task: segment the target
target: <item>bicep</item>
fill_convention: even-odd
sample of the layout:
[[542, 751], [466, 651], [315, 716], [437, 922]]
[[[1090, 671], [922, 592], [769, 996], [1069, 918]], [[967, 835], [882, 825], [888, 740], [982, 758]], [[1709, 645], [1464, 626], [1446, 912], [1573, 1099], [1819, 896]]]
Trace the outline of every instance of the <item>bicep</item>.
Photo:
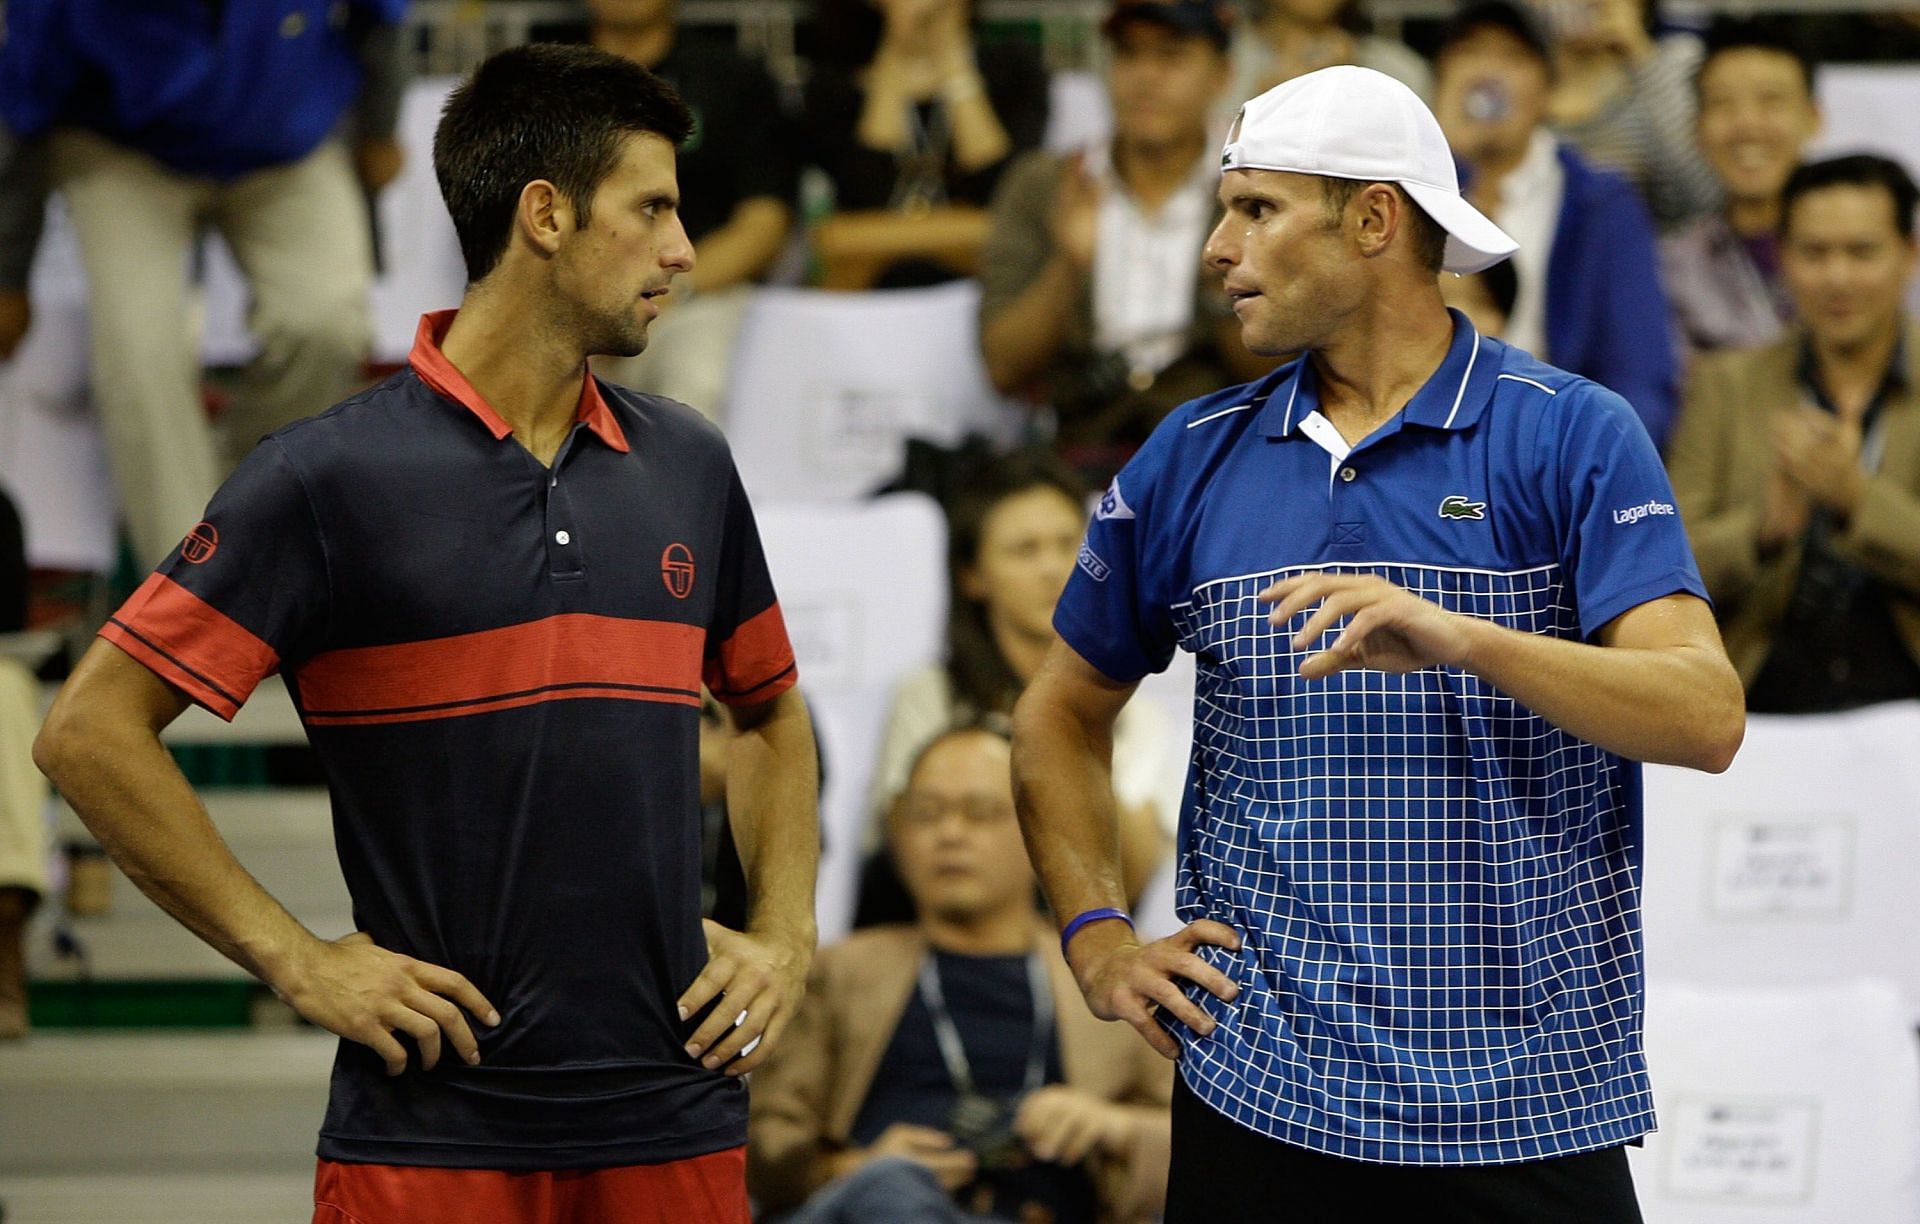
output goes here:
[[1602, 627], [1598, 635], [1599, 644], [1606, 647], [1663, 651], [1709, 649], [1717, 654], [1724, 651], [1711, 607], [1706, 601], [1690, 594], [1676, 593], [1642, 603], [1616, 616]]
[[1032, 702], [1035, 707], [1065, 716], [1080, 728], [1110, 734], [1120, 712], [1138, 687], [1138, 682], [1122, 682], [1107, 676], [1063, 640], [1056, 640], [1022, 700], [1022, 706]]
[[96, 638], [62, 688], [47, 719], [48, 727], [99, 726], [109, 723], [148, 727], [156, 735], [173, 721], [192, 703], [188, 697], [112, 642]]

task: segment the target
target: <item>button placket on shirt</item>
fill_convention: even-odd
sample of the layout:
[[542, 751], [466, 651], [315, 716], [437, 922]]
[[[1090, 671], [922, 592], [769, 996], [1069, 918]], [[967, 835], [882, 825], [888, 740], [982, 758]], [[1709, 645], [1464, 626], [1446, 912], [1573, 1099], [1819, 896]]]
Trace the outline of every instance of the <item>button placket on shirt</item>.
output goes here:
[[583, 425], [576, 425], [560, 449], [546, 473], [543, 525], [550, 577], [557, 580], [577, 579], [584, 576], [584, 551], [572, 510], [566, 475], [566, 466]]

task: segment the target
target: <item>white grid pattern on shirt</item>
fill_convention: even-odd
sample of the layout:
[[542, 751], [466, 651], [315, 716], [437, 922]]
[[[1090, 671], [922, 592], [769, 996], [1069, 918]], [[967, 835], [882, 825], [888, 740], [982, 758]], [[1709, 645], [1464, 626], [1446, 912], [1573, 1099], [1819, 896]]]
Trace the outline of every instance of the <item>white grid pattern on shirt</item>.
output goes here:
[[1629, 828], [1623, 764], [1462, 671], [1434, 668], [1402, 676], [1357, 669], [1314, 683], [1297, 679], [1304, 652], [1289, 643], [1312, 609], [1276, 631], [1255, 596], [1273, 582], [1309, 570], [1374, 573], [1448, 609], [1530, 633], [1577, 639], [1579, 624], [1558, 565], [1508, 572], [1373, 562], [1287, 568], [1206, 583], [1172, 611], [1182, 646], [1197, 655], [1194, 764], [1183, 829], [1177, 900], [1183, 920], [1212, 916], [1246, 932], [1246, 951], [1201, 950], [1242, 987], [1232, 1005], [1192, 992], [1219, 1023], [1211, 1037], [1189, 1039], [1182, 1069], [1191, 1088], [1222, 1113], [1265, 1135], [1333, 1155], [1388, 1164], [1490, 1164], [1539, 1159], [1620, 1144], [1652, 1129], [1652, 1106], [1641, 1050], [1636, 829]]

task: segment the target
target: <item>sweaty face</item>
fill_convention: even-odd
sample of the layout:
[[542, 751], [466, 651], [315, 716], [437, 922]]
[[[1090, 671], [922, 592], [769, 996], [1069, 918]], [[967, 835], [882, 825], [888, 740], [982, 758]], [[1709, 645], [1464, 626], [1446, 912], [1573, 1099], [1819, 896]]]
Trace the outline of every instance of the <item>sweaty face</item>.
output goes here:
[[1264, 356], [1282, 356], [1317, 347], [1350, 314], [1359, 308], [1366, 295], [1366, 270], [1340, 219], [1328, 217], [1321, 180], [1312, 176], [1261, 170], [1230, 170], [1223, 175], [1219, 196], [1225, 213], [1205, 246], [1204, 257], [1209, 266], [1221, 272], [1248, 350]]
[[637, 134], [626, 138], [614, 170], [598, 185], [584, 226], [577, 222], [555, 257], [554, 283], [559, 309], [578, 331], [584, 353], [634, 356], [646, 348], [648, 324], [657, 316], [673, 275], [693, 268], [694, 254], [678, 213], [678, 192], [673, 145], [659, 135]]
[[1776, 198], [1818, 126], [1818, 116], [1798, 62], [1791, 56], [1762, 48], [1736, 48], [1716, 54], [1702, 69], [1699, 79], [1699, 138], [1703, 153], [1733, 200], [1764, 201]]
[[1206, 136], [1210, 112], [1227, 78], [1225, 58], [1205, 37], [1181, 34], [1155, 22], [1135, 19], [1115, 30], [1108, 81], [1117, 135], [1124, 141], [1160, 146]]
[[1794, 201], [1788, 213], [1781, 255], [1783, 275], [1798, 312], [1817, 341], [1837, 349], [1853, 348], [1880, 335], [1898, 318], [1904, 290], [1914, 270], [1916, 247], [1897, 228], [1891, 194], [1882, 187], [1847, 184], [1807, 192]]
[[949, 736], [925, 752], [891, 817], [892, 846], [903, 882], [921, 911], [961, 920], [1015, 905], [1031, 904], [1034, 881], [1014, 807], [1009, 746], [997, 736], [976, 732]]
[[1053, 486], [1040, 486], [1008, 495], [993, 506], [982, 524], [978, 557], [964, 579], [964, 596], [984, 602], [989, 623], [1029, 638], [1050, 637], [1053, 610], [1074, 566], [1084, 527], [1084, 511], [1075, 501]]

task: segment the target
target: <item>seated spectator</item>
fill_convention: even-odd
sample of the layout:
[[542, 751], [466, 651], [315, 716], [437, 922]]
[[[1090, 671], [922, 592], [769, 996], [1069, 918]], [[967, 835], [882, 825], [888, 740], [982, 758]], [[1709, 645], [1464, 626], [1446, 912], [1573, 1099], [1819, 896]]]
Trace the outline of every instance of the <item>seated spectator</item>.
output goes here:
[[[861, 925], [904, 918], [908, 912], [889, 860], [879, 847], [885, 817], [906, 785], [911, 763], [928, 743], [948, 727], [997, 716], [1007, 717], [1056, 638], [1051, 615], [1078, 553], [1086, 520], [1084, 490], [1056, 459], [1045, 451], [1029, 450], [990, 461], [959, 483], [948, 509], [950, 586], [946, 661], [906, 675], [895, 692], [874, 774], [868, 844], [870, 863], [863, 882], [857, 921]], [[1127, 895], [1136, 899], [1167, 853], [1172, 814], [1156, 801], [1168, 763], [1168, 731], [1157, 709], [1146, 701], [1129, 702], [1116, 727], [1114, 758], [1116, 792], [1121, 802], [1122, 849]]]
[[1468, 197], [1520, 244], [1513, 260], [1518, 286], [1504, 339], [1552, 363], [1605, 385], [1632, 403], [1656, 443], [1663, 441], [1675, 409], [1677, 375], [1666, 300], [1660, 284], [1655, 238], [1644, 207], [1625, 180], [1594, 168], [1543, 126], [1553, 67], [1543, 40], [1528, 14], [1506, 0], [1487, 0], [1466, 7], [1446, 25], [1436, 57], [1436, 114], [1464, 170]]
[[1619, 173], [1637, 188], [1662, 231], [1714, 209], [1718, 197], [1713, 177], [1695, 142], [1695, 98], [1691, 87], [1703, 54], [1699, 38], [1681, 30], [1661, 34], [1657, 0], [1533, 0], [1551, 34], [1555, 74], [1547, 112], [1555, 133], [1595, 166]]
[[1440, 281], [1441, 295], [1447, 306], [1462, 311], [1481, 334], [1509, 340], [1508, 329], [1518, 290], [1518, 278], [1510, 258], [1475, 274], [1442, 274]]
[[1229, 120], [1240, 104], [1283, 82], [1330, 65], [1354, 65], [1372, 68], [1402, 81], [1425, 99], [1431, 95], [1432, 76], [1427, 61], [1401, 41], [1372, 34], [1362, 0], [1254, 0], [1251, 20], [1235, 33], [1232, 46], [1232, 76], [1227, 95]]
[[[0, 654], [0, 1041], [19, 1039], [29, 1032], [24, 954], [26, 926], [46, 890], [46, 784], [32, 760], [31, 745], [39, 723], [39, 687], [33, 675], [17, 661]], [[27, 571], [21, 523], [10, 499], [0, 491], [0, 633], [17, 632], [25, 626]]]
[[662, 313], [652, 324], [648, 349], [636, 359], [595, 361], [596, 371], [613, 381], [684, 402], [713, 419], [722, 407], [728, 365], [752, 286], [782, 254], [791, 230], [797, 168], [791, 125], [784, 116], [779, 90], [764, 67], [726, 42], [676, 28], [680, 0], [588, 0], [589, 38], [595, 46], [641, 63], [674, 85], [695, 116], [694, 135], [680, 148], [677, 165], [682, 219], [697, 254], [694, 271], [676, 277]]
[[1060, 448], [1093, 483], [1104, 484], [1170, 410], [1191, 398], [1257, 377], [1273, 364], [1246, 352], [1218, 274], [1203, 267], [1199, 251], [1218, 217], [1218, 144], [1208, 126], [1225, 77], [1229, 13], [1219, 0], [1121, 1], [1104, 24], [1112, 48], [1107, 78], [1116, 125], [1111, 143], [1074, 157], [1032, 153], [1011, 168], [996, 195], [982, 264], [981, 343], [989, 375], [1003, 393], [1024, 393], [1055, 410]]
[[[400, 154], [392, 135], [403, 84], [397, 27], [405, 0], [344, 0], [340, 3], [131, 5], [113, 0], [9, 0], [0, 59], [0, 115], [28, 166], [0, 167], [0, 301], [0, 356], [12, 350], [27, 319], [24, 292], [47, 184], [62, 195], [87, 271], [93, 395], [136, 559], [144, 568], [160, 562], [196, 522], [224, 473], [266, 433], [345, 399], [360, 373], [370, 339], [371, 236], [363, 188], [377, 190], [399, 172]], [[224, 455], [203, 410], [199, 362], [187, 326], [189, 252], [209, 221], [231, 247], [251, 289], [250, 325], [262, 348], [222, 424]]]
[[1697, 75], [1700, 145], [1724, 192], [1725, 208], [1661, 239], [1663, 275], [1683, 344], [1689, 354], [1725, 348], [1759, 346], [1777, 337], [1792, 315], [1779, 264], [1780, 191], [1819, 127], [1812, 64], [1781, 24], [1721, 17], [1708, 31], [1706, 56]]
[[805, 88], [804, 112], [810, 156], [833, 183], [837, 215], [818, 225], [813, 237], [828, 288], [864, 288], [929, 284], [974, 272], [987, 225], [984, 208], [1010, 159], [1039, 145], [1048, 120], [1048, 76], [1034, 49], [1019, 43], [975, 44], [974, 0], [821, 0], [820, 50]]
[[865, 930], [818, 954], [804, 1002], [778, 1051], [755, 1076], [749, 1127], [748, 1183], [759, 1202], [793, 1224], [869, 1224], [881, 1221], [1131, 1221], [1152, 1218], [1163, 1204], [1170, 1140], [1171, 1067], [1125, 1027], [1094, 1019], [1036, 906], [1036, 886], [1014, 810], [1008, 744], [995, 732], [950, 730], [922, 750], [889, 821], [890, 842], [917, 909], [914, 924]]
[[1783, 190], [1781, 265], [1799, 322], [1788, 335], [1762, 349], [1708, 355], [1694, 369], [1671, 453], [1672, 484], [1732, 659], [1747, 685], [1749, 709], [1758, 712], [1812, 712], [1920, 697], [1920, 389], [1912, 363], [1920, 352], [1920, 330], [1901, 305], [1917, 260], [1913, 213], [1920, 194], [1899, 164], [1859, 154], [1797, 168]]

